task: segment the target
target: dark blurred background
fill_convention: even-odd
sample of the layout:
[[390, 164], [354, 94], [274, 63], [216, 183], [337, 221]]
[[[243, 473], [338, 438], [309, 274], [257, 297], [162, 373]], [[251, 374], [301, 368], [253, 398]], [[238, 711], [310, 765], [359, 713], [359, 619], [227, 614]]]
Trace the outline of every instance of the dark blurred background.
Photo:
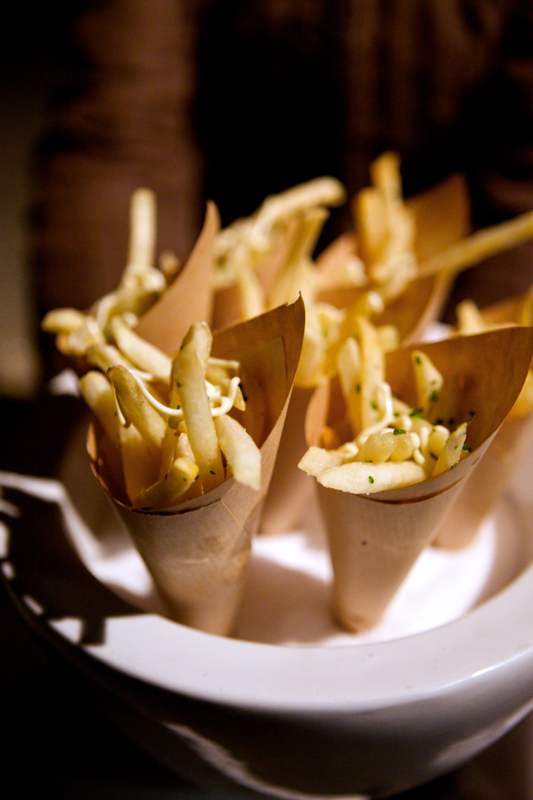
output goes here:
[[24, 400], [32, 396], [38, 384], [39, 366], [35, 333], [35, 285], [31, 271], [28, 235], [32, 153], [38, 136], [42, 129], [51, 88], [57, 80], [56, 54], [58, 45], [65, 33], [61, 2], [50, 6], [13, 4], [9, 16], [0, 31], [0, 186], [0, 397]]

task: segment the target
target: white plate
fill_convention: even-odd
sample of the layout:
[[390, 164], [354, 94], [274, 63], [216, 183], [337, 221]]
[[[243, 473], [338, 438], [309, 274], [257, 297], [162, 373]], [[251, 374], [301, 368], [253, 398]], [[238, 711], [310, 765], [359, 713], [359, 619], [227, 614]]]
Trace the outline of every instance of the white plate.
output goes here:
[[[214, 786], [216, 782], [287, 800], [336, 800], [403, 791], [458, 766], [496, 740], [529, 711], [533, 703], [533, 599], [533, 522], [531, 490], [523, 481], [516, 481], [470, 547], [458, 552], [428, 549], [416, 564], [381, 624], [365, 636], [342, 633], [333, 623], [329, 607], [330, 567], [321, 532], [313, 529], [255, 539], [246, 591], [234, 638], [218, 637], [187, 628], [162, 617], [150, 578], [108, 500], [90, 472], [84, 448], [85, 427], [79, 427], [64, 453], [59, 478], [51, 480], [19, 474], [0, 474], [2, 523], [0, 533], [3, 578], [14, 598], [35, 629], [122, 702], [131, 704], [126, 716], [122, 707], [116, 718], [133, 737], [132, 713], [140, 714], [134, 738], [151, 753], [200, 785]], [[519, 475], [531, 475], [533, 457], [530, 453]]]
[[[325, 651], [332, 649], [333, 660], [338, 647], [347, 648], [346, 659], [356, 650], [360, 659], [383, 652], [373, 645], [395, 644], [398, 640], [439, 629], [463, 618], [466, 629], [472, 608], [482, 614], [487, 601], [516, 579], [531, 560], [532, 538], [531, 522], [523, 503], [529, 503], [529, 497], [519, 497], [519, 487], [504, 497], [469, 547], [454, 552], [431, 546], [421, 555], [379, 626], [357, 635], [344, 632], [334, 622], [330, 607], [331, 569], [323, 532], [311, 522], [307, 529], [274, 536], [259, 536], [254, 540], [249, 576], [233, 639], [227, 641], [191, 630], [159, 616], [162, 607], [149, 574], [117, 515], [91, 473], [84, 448], [85, 426], [79, 426], [65, 453], [58, 482], [3, 474], [0, 484], [17, 486], [30, 495], [45, 497], [59, 505], [65, 533], [83, 564], [100, 583], [144, 613], [107, 621], [105, 643], [87, 647], [92, 655], [121, 670], [177, 691], [206, 691], [197, 687], [200, 673], [195, 657], [189, 666], [182, 658], [179, 675], [171, 667], [173, 650], [184, 641], [202, 642], [201, 651], [214, 647], [235, 661], [228, 675], [228, 684], [233, 684], [239, 659], [233, 656], [245, 644], [271, 645], [261, 653], [284, 665], [289, 658], [323, 661]], [[80, 628], [78, 620], [52, 620], [50, 624], [69, 640], [76, 642]], [[157, 669], [150, 650], [136, 647], [148, 634], [153, 647], [157, 647]], [[216, 696], [231, 696], [232, 687], [217, 687]], [[456, 630], [452, 627], [439, 634], [444, 640]], [[305, 647], [306, 655], [295, 655], [294, 650]]]

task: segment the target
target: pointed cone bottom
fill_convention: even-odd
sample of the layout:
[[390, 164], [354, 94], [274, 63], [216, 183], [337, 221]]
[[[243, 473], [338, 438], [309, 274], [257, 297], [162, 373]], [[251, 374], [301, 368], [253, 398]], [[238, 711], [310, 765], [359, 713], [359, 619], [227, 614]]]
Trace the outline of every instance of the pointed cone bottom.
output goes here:
[[303, 303], [301, 298], [292, 305], [280, 307], [252, 320], [214, 333], [212, 356], [240, 360], [243, 385], [247, 395], [247, 406], [240, 419], [262, 451], [262, 486], [259, 492], [239, 484], [232, 478], [203, 496], [163, 512], [146, 512], [134, 510], [125, 502], [120, 482], [114, 479], [112, 465], [106, 461], [106, 443], [102, 431], [94, 425], [89, 432], [88, 449], [94, 472], [113, 500], [168, 607], [168, 615], [176, 621], [215, 634], [226, 635], [231, 632], [239, 602], [253, 535], [257, 529], [262, 504], [268, 487], [301, 349], [305, 319]]
[[[476, 414], [468, 429], [468, 442], [473, 450], [455, 468], [414, 485], [369, 495], [356, 495], [317, 485], [317, 493], [327, 529], [334, 575], [334, 603], [339, 620], [352, 631], [371, 627], [378, 622], [424, 548], [432, 543], [443, 520], [460, 493], [465, 481], [480, 462], [519, 394], [529, 367], [533, 350], [533, 329], [516, 327], [497, 330], [473, 336], [459, 337], [416, 347], [427, 353], [444, 377], [444, 386], [459, 389], [453, 413], [458, 424]], [[324, 424], [334, 425], [340, 422], [344, 414], [338, 385], [334, 383], [317, 389], [309, 405], [306, 428], [309, 445], [317, 445]], [[415, 408], [416, 404], [410, 358], [411, 346], [387, 354], [387, 379], [396, 394]]]

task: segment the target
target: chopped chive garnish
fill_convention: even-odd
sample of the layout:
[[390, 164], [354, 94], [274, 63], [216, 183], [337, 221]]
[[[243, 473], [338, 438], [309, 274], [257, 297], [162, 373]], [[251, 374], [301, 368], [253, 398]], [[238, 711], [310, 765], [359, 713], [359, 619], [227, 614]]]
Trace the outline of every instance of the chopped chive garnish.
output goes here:
[[369, 483], [374, 484], [375, 480], [374, 482], [374, 477], [370, 475], [368, 479], [369, 481]]
[[403, 429], [401, 429], [397, 428], [393, 430], [393, 435], [399, 435], [404, 434], [407, 432]]

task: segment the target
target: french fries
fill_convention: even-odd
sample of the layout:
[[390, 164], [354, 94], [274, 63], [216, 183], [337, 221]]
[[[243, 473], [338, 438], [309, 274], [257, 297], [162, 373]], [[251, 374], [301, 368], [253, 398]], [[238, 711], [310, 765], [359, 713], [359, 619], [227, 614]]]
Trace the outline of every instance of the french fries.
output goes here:
[[311, 446], [299, 463], [299, 468], [313, 476], [324, 486], [355, 494], [370, 494], [417, 483], [453, 467], [469, 453], [466, 441], [468, 420], [451, 430], [438, 419], [448, 399], [442, 400], [443, 378], [426, 353], [416, 350], [411, 353], [418, 405], [413, 407], [394, 396], [386, 380], [384, 354], [375, 328], [368, 319], [360, 317], [357, 336], [346, 340], [337, 357], [338, 377], [346, 408], [346, 421], [353, 438], [343, 439], [342, 434], [328, 429], [323, 437], [324, 447]]
[[206, 389], [205, 374], [193, 338], [185, 343], [172, 365], [172, 379], [177, 391], [183, 412], [184, 423], [192, 451], [199, 468], [199, 476], [205, 491], [209, 491], [224, 480], [222, 460], [210, 402]]
[[[165, 509], [217, 487], [229, 477], [257, 491], [261, 488], [261, 455], [257, 445], [238, 420], [229, 416], [231, 408], [245, 408], [238, 362], [210, 358], [212, 335], [206, 322], [191, 325], [177, 356], [168, 360], [169, 368], [165, 381], [157, 369], [152, 372], [147, 371], [146, 351], [142, 353], [142, 368], [133, 359], [132, 351], [127, 352], [132, 364], [128, 367], [121, 364], [109, 366], [104, 371], [90, 370], [80, 378], [81, 394], [121, 456], [124, 483], [129, 501], [135, 509]], [[163, 363], [164, 354], [158, 352], [156, 367]], [[116, 341], [113, 346], [121, 353]]]
[[[87, 312], [69, 308], [53, 309], [46, 314], [41, 323], [42, 330], [55, 335], [58, 350], [68, 356], [85, 356], [90, 347], [104, 345], [117, 336], [111, 327], [123, 324], [120, 333], [129, 340], [130, 344], [122, 343], [127, 351], [131, 348], [145, 348], [148, 343], [131, 343], [134, 326], [143, 313], [165, 292], [176, 268], [176, 259], [167, 252], [161, 258], [162, 270], [155, 266], [156, 203], [153, 191], [142, 188], [133, 193], [130, 206], [130, 237], [127, 264], [116, 289], [96, 301]], [[173, 266], [169, 270], [170, 260]]]
[[[294, 300], [301, 293], [306, 306], [306, 328], [296, 385], [312, 387], [333, 374], [336, 350], [350, 333], [353, 316], [364, 314], [370, 317], [383, 310], [385, 299], [396, 296], [413, 270], [412, 239], [412, 222], [402, 200], [397, 156], [387, 153], [374, 167], [376, 186], [372, 188], [368, 210], [365, 201], [366, 193], [360, 193], [362, 225], [369, 241], [373, 236], [381, 255], [366, 263], [352, 252], [351, 243], [346, 254], [340, 247], [341, 258], [327, 260], [324, 267], [319, 266], [313, 255], [317, 242], [329, 213], [328, 207], [338, 205], [345, 200], [345, 188], [332, 178], [319, 178], [267, 199], [252, 217], [240, 219], [219, 233], [216, 248], [215, 290], [227, 303], [223, 291], [231, 285], [238, 290], [237, 319], [246, 319], [263, 311]], [[328, 287], [347, 286], [361, 288], [356, 304], [342, 309], [319, 297], [326, 282]], [[392, 325], [384, 330], [383, 341], [393, 347], [398, 340]], [[377, 275], [383, 293], [375, 290]], [[373, 249], [368, 240], [366, 251]]]
[[420, 265], [420, 275], [424, 277], [438, 273], [446, 273], [456, 275], [468, 268], [473, 266], [494, 255], [507, 250], [533, 238], [533, 210], [486, 229], [475, 232], [451, 247], [433, 256]]
[[[55, 335], [58, 348], [67, 355], [85, 359], [84, 373], [80, 379], [80, 391], [105, 433], [109, 446], [107, 452], [115, 471], [117, 462], [121, 464], [121, 479], [126, 495], [123, 499], [137, 509], [157, 509], [168, 508], [216, 487], [233, 474], [236, 480], [258, 491], [261, 486], [261, 456], [258, 447], [239, 422], [228, 416], [233, 408], [242, 411], [245, 407], [238, 362], [211, 358], [212, 333], [207, 322], [198, 322], [191, 325], [176, 356], [172, 358], [134, 331], [139, 318], [166, 290], [166, 275], [173, 276], [177, 265], [169, 253], [164, 256], [165, 271], [153, 266], [155, 246], [155, 198], [150, 191], [142, 189], [133, 194], [131, 205], [131, 229], [128, 262], [117, 289], [100, 299], [86, 312], [67, 308], [50, 311], [43, 320], [42, 329]], [[270, 214], [272, 226], [277, 216]]]

